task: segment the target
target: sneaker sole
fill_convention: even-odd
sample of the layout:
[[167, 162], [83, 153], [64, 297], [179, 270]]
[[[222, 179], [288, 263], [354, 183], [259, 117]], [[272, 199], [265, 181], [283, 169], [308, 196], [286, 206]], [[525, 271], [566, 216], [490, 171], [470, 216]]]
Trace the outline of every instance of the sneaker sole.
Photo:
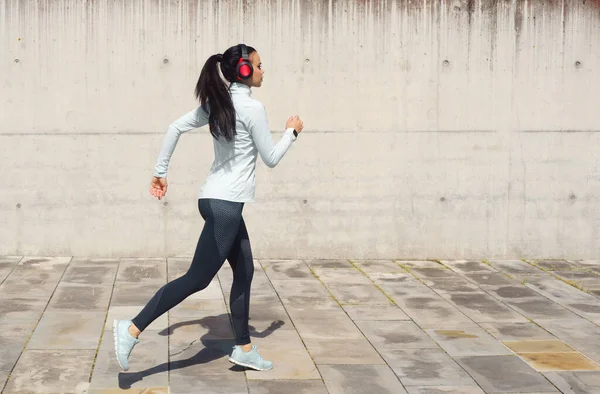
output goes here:
[[265, 371], [270, 370], [274, 367], [262, 369], [252, 365], [244, 363], [239, 362], [231, 358], [229, 358], [229, 362], [230, 362], [237, 365], [252, 369], [259, 371]]
[[121, 364], [118, 357], [118, 348], [117, 329], [117, 320], [113, 320], [113, 334], [115, 350], [115, 357], [118, 363], [122, 370], [126, 371], [127, 369], [124, 368]]

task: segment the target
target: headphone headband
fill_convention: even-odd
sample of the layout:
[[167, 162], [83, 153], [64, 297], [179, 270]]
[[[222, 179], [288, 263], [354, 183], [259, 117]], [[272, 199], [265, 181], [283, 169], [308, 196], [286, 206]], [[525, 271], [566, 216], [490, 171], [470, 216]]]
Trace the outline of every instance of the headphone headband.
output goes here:
[[237, 44], [242, 53], [241, 57], [238, 62], [236, 69], [237, 79], [240, 80], [247, 79], [251, 77], [253, 73], [253, 68], [248, 58], [248, 51], [246, 45], [242, 44]]
[[245, 44], [239, 44], [238, 46], [241, 50], [242, 54], [241, 58], [246, 61], [248, 61], [248, 57], [247, 48]]

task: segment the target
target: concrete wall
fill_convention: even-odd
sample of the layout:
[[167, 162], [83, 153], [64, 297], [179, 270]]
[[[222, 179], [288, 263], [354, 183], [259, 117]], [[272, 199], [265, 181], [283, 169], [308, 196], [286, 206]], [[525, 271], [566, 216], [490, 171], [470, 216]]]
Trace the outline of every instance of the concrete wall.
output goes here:
[[0, 254], [116, 256], [191, 255], [203, 223], [196, 209], [196, 194], [213, 158], [210, 136], [205, 128], [183, 136], [171, 164], [167, 200], [152, 200], [147, 187], [164, 132], [170, 122], [194, 106], [193, 88], [206, 57], [242, 40], [258, 49], [267, 70], [264, 86], [253, 94], [265, 104], [277, 140], [288, 116], [297, 113], [304, 117], [306, 130], [279, 166], [272, 171], [258, 163], [258, 202], [244, 208], [256, 258], [507, 258], [539, 257], [600, 258], [600, 23], [600, 1], [586, 0], [368, 0], [94, 0], [0, 0]]

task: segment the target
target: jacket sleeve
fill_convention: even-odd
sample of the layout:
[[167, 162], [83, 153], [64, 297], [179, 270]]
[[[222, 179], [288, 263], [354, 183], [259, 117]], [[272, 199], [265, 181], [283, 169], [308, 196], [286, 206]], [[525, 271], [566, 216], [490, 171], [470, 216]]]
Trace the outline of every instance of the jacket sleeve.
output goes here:
[[258, 103], [249, 108], [249, 118], [248, 122], [249, 132], [260, 155], [263, 161], [269, 168], [273, 168], [278, 164], [294, 141], [296, 140], [292, 128], [287, 129], [278, 142], [274, 144], [268, 124], [266, 110], [262, 103]]
[[169, 162], [178, 142], [180, 135], [190, 130], [204, 126], [208, 123], [208, 115], [199, 105], [199, 107], [185, 114], [169, 125], [160, 151], [158, 157], [154, 171], [154, 176], [164, 178], [167, 176]]

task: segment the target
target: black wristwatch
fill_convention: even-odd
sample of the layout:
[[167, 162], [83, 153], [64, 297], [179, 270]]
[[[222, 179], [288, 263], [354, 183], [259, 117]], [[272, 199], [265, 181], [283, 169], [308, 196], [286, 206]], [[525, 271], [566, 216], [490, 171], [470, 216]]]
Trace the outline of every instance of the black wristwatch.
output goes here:
[[297, 131], [294, 129], [293, 132], [294, 136], [297, 137], [298, 135]]

